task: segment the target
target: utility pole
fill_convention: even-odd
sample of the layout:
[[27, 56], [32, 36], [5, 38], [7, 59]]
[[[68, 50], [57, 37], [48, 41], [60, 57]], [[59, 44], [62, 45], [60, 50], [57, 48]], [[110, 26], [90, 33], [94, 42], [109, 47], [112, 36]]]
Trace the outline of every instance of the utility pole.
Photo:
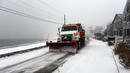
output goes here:
[[64, 24], [66, 24], [66, 15], [64, 13]]

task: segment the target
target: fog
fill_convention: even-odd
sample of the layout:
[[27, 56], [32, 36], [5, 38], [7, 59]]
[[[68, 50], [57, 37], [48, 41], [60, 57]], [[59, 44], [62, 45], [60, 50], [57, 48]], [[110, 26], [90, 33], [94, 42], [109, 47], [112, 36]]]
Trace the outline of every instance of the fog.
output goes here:
[[[126, 2], [126, 0], [1, 0], [0, 2], [0, 39], [24, 39], [22, 38], [43, 39], [41, 38], [46, 39], [49, 33], [49, 38], [55, 37], [57, 33], [57, 28], [62, 26], [61, 25], [63, 24], [64, 20], [64, 13], [66, 16], [66, 23], [79, 23], [83, 24], [84, 27], [86, 27], [86, 29], [90, 26], [101, 26], [105, 27], [108, 23], [112, 21], [116, 13], [122, 13]], [[4, 9], [1, 7], [5, 7], [11, 9], [27, 14], [43, 19], [51, 21], [53, 21], [54, 22], [50, 22], [42, 20], [41, 20], [34, 18], [23, 16], [21, 15], [23, 14], [16, 14], [5, 11], [1, 10], [2, 9]], [[57, 23], [52, 23], [55, 22]]]

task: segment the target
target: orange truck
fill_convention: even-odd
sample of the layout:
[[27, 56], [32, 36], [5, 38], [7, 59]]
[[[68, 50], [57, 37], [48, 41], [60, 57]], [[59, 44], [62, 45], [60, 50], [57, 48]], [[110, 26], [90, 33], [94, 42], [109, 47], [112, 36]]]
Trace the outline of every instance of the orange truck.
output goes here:
[[53, 51], [66, 52], [77, 53], [81, 47], [83, 47], [85, 44], [85, 30], [83, 29], [81, 24], [79, 23], [77, 24], [64, 24], [61, 29], [59, 27], [58, 32], [58, 37], [56, 42], [51, 41], [47, 41], [46, 43], [48, 47], [49, 45], [49, 51]]

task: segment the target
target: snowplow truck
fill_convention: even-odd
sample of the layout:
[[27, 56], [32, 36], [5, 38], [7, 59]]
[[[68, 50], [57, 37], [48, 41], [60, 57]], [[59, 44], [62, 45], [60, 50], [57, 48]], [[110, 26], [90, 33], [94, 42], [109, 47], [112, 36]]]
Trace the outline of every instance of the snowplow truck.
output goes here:
[[85, 44], [85, 30], [83, 29], [81, 24], [64, 24], [61, 29], [59, 27], [58, 30], [58, 37], [56, 42], [48, 41], [46, 43], [48, 47], [49, 45], [49, 51], [55, 51], [64, 52], [77, 53], [81, 47], [83, 47]]

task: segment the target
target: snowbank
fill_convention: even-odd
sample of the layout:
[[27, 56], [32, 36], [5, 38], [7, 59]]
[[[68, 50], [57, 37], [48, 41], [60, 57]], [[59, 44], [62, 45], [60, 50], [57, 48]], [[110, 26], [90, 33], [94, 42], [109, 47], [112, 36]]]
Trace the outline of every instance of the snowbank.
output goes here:
[[[115, 55], [116, 62], [118, 66], [119, 70], [120, 73], [130, 73], [130, 69], [125, 69], [119, 62], [119, 56], [117, 55]], [[112, 49], [114, 49], [114, 46], [111, 46]]]
[[62, 64], [64, 65], [60, 67], [53, 73], [118, 73], [117, 70], [115, 63], [112, 56], [112, 49], [109, 49], [111, 48], [107, 46], [104, 42], [92, 39], [91, 39], [89, 44], [84, 48], [77, 54], [70, 58], [68, 60], [65, 64]]
[[120, 73], [130, 73], [130, 69], [126, 69], [119, 63], [119, 59], [117, 55], [116, 58], [118, 66]]
[[18, 51], [25, 50], [37, 47], [44, 46], [46, 45], [46, 42], [39, 42], [41, 43], [30, 44], [32, 45], [21, 46], [13, 48], [1, 49], [0, 51], [0, 55], [3, 54], [14, 52]]

